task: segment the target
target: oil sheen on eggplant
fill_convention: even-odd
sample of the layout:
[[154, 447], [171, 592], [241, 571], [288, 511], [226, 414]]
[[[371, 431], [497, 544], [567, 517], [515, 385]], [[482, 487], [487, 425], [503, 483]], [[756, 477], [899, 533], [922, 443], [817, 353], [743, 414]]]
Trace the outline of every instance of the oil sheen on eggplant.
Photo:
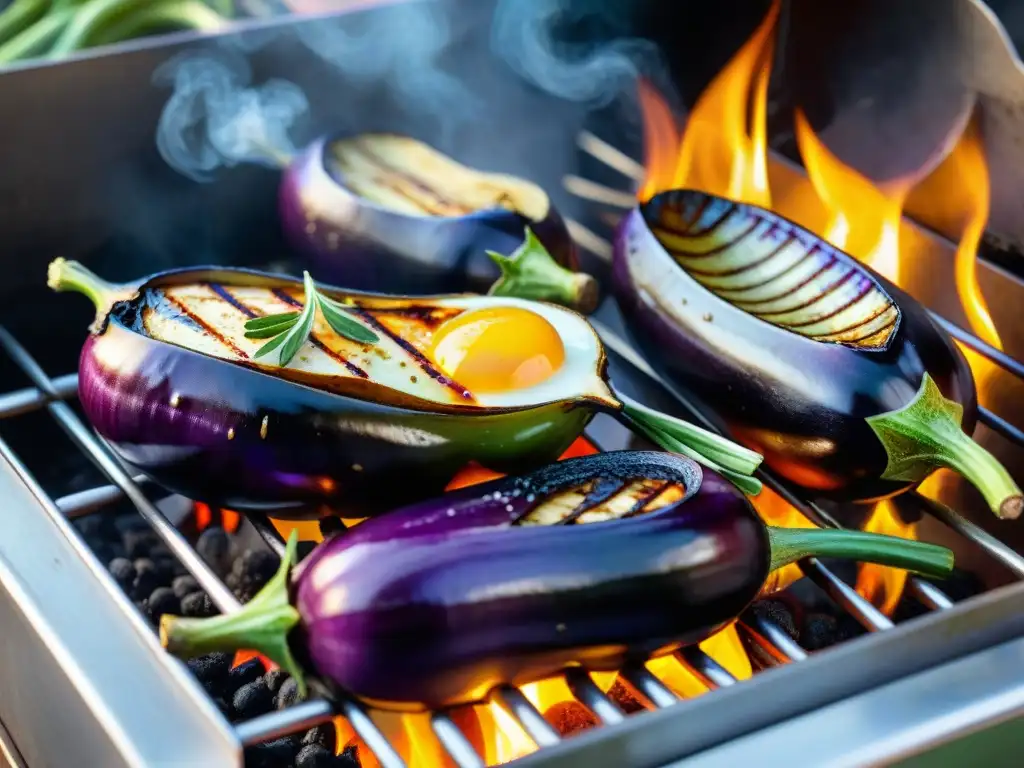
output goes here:
[[294, 537], [278, 574], [239, 614], [209, 619], [163, 618], [161, 640], [173, 652], [186, 657], [216, 650], [254, 649], [272, 658], [304, 685], [303, 669], [382, 708], [413, 710], [482, 701], [496, 684], [528, 684], [575, 664], [591, 670], [611, 670], [703, 640], [734, 618], [759, 594], [771, 569], [813, 554], [860, 558], [942, 575], [952, 567], [952, 554], [943, 547], [853, 531], [766, 528], [744, 496], [720, 476], [685, 458], [662, 453], [622, 451], [566, 460], [519, 478], [510, 477], [465, 489], [370, 520], [321, 543], [302, 563], [293, 569]]
[[[441, 491], [449, 479], [471, 459], [508, 472], [534, 467], [558, 457], [582, 431], [597, 409], [618, 407], [603, 381], [605, 359], [599, 340], [582, 317], [554, 305], [470, 295], [408, 299], [322, 289], [340, 301], [350, 302], [351, 316], [378, 334], [379, 341], [370, 347], [337, 336], [319, 315], [311, 337], [286, 368], [253, 354], [265, 340], [243, 337], [243, 324], [249, 319], [303, 306], [302, 281], [244, 270], [195, 269], [165, 272], [128, 287], [108, 285], [76, 263], [57, 261], [50, 270], [62, 290], [78, 290], [91, 296], [98, 307], [97, 321], [80, 354], [79, 393], [87, 418], [123, 460], [170, 489], [196, 499], [244, 510], [274, 510], [279, 515], [307, 516], [320, 503], [338, 504], [346, 515], [363, 516]], [[533, 361], [542, 342], [552, 346], [559, 367], [532, 379], [486, 385], [496, 369], [460, 366], [456, 349], [450, 366], [463, 381], [448, 376], [426, 351], [446, 323], [488, 312], [499, 330], [504, 319], [519, 344], [511, 353]], [[523, 324], [545, 337], [516, 334]], [[479, 390], [466, 388], [469, 380], [481, 382]]]
[[916, 449], [899, 442], [893, 450], [883, 444], [877, 422], [915, 402], [937, 404], [948, 411], [953, 427], [935, 440], [955, 442], [954, 461], [967, 456], [991, 480], [986, 497], [996, 514], [1014, 518], [1020, 511], [1020, 491], [998, 463], [969, 438], [978, 413], [972, 370], [956, 346], [914, 299], [863, 265], [797, 225], [769, 211], [689, 190], [661, 192], [628, 214], [617, 231], [613, 271], [614, 292], [636, 342], [655, 369], [697, 398], [708, 415], [742, 444], [763, 454], [766, 466], [788, 480], [824, 496], [867, 501], [906, 491], [936, 467], [891, 461], [893, 453], [906, 460]]
[[280, 208], [284, 229], [292, 245], [309, 259], [313, 272], [334, 283], [353, 288], [411, 295], [465, 291], [485, 292], [500, 275], [487, 250], [510, 255], [522, 242], [524, 229], [529, 226], [559, 264], [571, 270], [577, 270], [577, 253], [563, 221], [543, 190], [529, 181], [505, 174], [486, 173], [463, 166], [429, 146], [410, 137], [387, 134], [364, 134], [353, 138], [319, 139], [290, 164], [280, 188]]

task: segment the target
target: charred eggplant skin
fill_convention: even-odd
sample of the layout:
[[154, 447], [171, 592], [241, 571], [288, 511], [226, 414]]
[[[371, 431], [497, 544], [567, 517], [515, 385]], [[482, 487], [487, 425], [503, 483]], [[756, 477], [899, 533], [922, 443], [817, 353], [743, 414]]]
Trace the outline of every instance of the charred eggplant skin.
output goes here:
[[[412, 530], [408, 524], [431, 510], [426, 504], [394, 521], [388, 515], [374, 521], [374, 530], [359, 535], [359, 527], [324, 543], [297, 575], [294, 602], [302, 619], [299, 632], [311, 665], [322, 677], [383, 707], [406, 709], [434, 708], [481, 700], [495, 684], [532, 682], [576, 663], [593, 670], [610, 670], [705, 638], [732, 619], [755, 598], [769, 570], [770, 555], [767, 531], [743, 496], [723, 479], [704, 469], [700, 489], [684, 501], [635, 518], [585, 525], [525, 527], [475, 526], [456, 533], [449, 528], [448, 497], [435, 500], [432, 520]], [[505, 519], [528, 505], [527, 495], [512, 496], [513, 482], [501, 487], [513, 509]], [[701, 470], [694, 467], [676, 475], [683, 483]], [[572, 460], [593, 473], [591, 461]], [[610, 462], [630, 454], [610, 454]], [[680, 466], [689, 460], [671, 457]]]
[[354, 194], [329, 172], [326, 159], [332, 136], [315, 141], [286, 169], [279, 191], [279, 211], [288, 242], [309, 260], [312, 271], [337, 284], [358, 289], [413, 295], [468, 291], [485, 293], [501, 273], [486, 251], [509, 255], [522, 244], [524, 230], [528, 225], [560, 265], [575, 272], [579, 268], [575, 246], [558, 211], [551, 205], [544, 220], [533, 221], [514, 211], [501, 208], [482, 210], [458, 217], [415, 216], [391, 210]]
[[[677, 190], [660, 193], [625, 216], [615, 235], [612, 287], [635, 341], [651, 364], [663, 375], [696, 398], [710, 417], [740, 443], [763, 454], [766, 465], [779, 475], [822, 496], [861, 501], [883, 498], [909, 489], [914, 483], [881, 479], [888, 462], [887, 453], [865, 418], [902, 408], [915, 397], [927, 372], [945, 397], [963, 406], [963, 429], [970, 435], [976, 421], [977, 403], [973, 377], [965, 359], [950, 338], [937, 327], [921, 304], [879, 275], [860, 265], [890, 296], [901, 311], [898, 326], [884, 348], [865, 349], [813, 339], [754, 316], [711, 292], [675, 263], [653, 232], [648, 220], [661, 206], [672, 205], [690, 210], [702, 205], [727, 203], [695, 191]], [[811, 239], [815, 237], [775, 214], [748, 206], [738, 206], [777, 221], [777, 226]], [[832, 248], [819, 240], [818, 248]]]
[[[518, 472], [557, 458], [582, 431], [595, 412], [588, 405], [566, 402], [472, 414], [380, 403], [320, 390], [229, 361], [217, 359], [133, 331], [140, 302], [131, 297], [117, 303], [84, 344], [79, 363], [79, 395], [87, 418], [120, 458], [171, 490], [196, 499], [237, 509], [272, 511], [280, 517], [314, 515], [318, 504], [334, 504], [345, 516], [362, 517], [441, 491], [451, 477], [470, 460], [483, 461], [501, 471]], [[300, 284], [292, 278], [251, 271], [204, 268], [164, 272], [137, 286], [138, 294], [152, 286], [204, 282], [288, 286]]]

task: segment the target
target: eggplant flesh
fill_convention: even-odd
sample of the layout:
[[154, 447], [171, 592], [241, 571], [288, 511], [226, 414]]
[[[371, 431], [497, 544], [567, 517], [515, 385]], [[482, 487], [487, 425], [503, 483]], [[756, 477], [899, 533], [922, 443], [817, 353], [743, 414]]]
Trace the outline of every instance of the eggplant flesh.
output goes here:
[[613, 289], [637, 345], [656, 370], [693, 396], [718, 426], [746, 446], [763, 454], [765, 465], [780, 476], [821, 496], [858, 501], [874, 500], [905, 491], [918, 481], [884, 479], [890, 457], [866, 418], [899, 410], [915, 399], [927, 374], [945, 397], [962, 406], [962, 427], [969, 435], [976, 422], [977, 404], [973, 375], [963, 355], [914, 299], [873, 271], [797, 225], [766, 210], [689, 190], [661, 192], [628, 214], [615, 235]]
[[313, 272], [346, 287], [412, 295], [465, 291], [486, 292], [501, 273], [486, 251], [509, 255], [522, 244], [524, 231], [528, 226], [560, 265], [572, 271], [578, 270], [577, 250], [561, 217], [541, 188], [511, 175], [486, 173], [466, 167], [410, 137], [373, 133], [352, 138], [318, 140], [291, 164], [282, 181], [278, 203], [288, 241], [310, 261]]
[[[472, 460], [505, 472], [519, 472], [556, 459], [585, 428], [602, 398], [585, 397], [496, 409], [432, 400], [388, 388], [358, 375], [318, 376], [289, 367], [282, 369], [197, 351], [175, 343], [180, 337], [153, 338], [153, 291], [165, 296], [168, 288], [204, 283], [295, 291], [299, 283], [295, 279], [242, 270], [197, 269], [163, 273], [133, 286], [100, 286], [110, 301], [83, 347], [79, 365], [79, 395], [88, 420], [122, 460], [170, 489], [201, 501], [239, 509], [272, 511], [279, 516], [310, 517], [321, 503], [335, 505], [346, 516], [363, 517], [439, 492], [455, 473]], [[603, 376], [603, 357], [599, 357], [594, 375]], [[379, 300], [386, 305], [401, 303], [391, 298]]]

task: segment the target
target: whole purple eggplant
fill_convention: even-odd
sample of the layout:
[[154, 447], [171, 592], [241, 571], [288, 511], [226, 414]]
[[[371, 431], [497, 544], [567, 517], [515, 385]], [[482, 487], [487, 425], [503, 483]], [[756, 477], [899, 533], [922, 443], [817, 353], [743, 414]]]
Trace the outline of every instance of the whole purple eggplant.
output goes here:
[[[501, 275], [487, 251], [509, 254], [519, 247], [528, 226], [560, 265], [574, 271], [578, 268], [576, 249], [559, 213], [539, 186], [511, 176], [481, 173], [456, 163], [433, 149], [408, 137], [388, 134], [369, 134], [348, 138], [324, 138], [313, 143], [287, 168], [280, 188], [279, 205], [285, 232], [291, 244], [309, 259], [313, 271], [340, 285], [358, 289], [417, 295], [465, 291], [486, 292]], [[596, 306], [596, 282], [581, 274], [577, 293], [564, 299], [568, 305], [587, 312]]]
[[682, 457], [653, 452], [614, 452], [568, 460], [524, 476], [480, 485], [371, 520], [323, 542], [293, 573], [294, 533], [278, 575], [238, 614], [204, 620], [165, 616], [160, 625], [163, 645], [181, 657], [244, 647], [262, 652], [303, 682], [303, 669], [380, 707], [413, 710], [482, 701], [495, 685], [530, 683], [575, 664], [591, 670], [611, 670], [703, 640], [737, 616], [758, 594], [771, 570], [809, 555], [851, 557], [942, 575], [952, 568], [952, 552], [934, 545], [851, 531], [766, 528], [744, 496], [719, 476]]
[[1020, 489], [998, 461], [969, 437], [976, 420], [976, 395], [971, 369], [955, 345], [914, 299], [848, 255], [773, 212], [694, 191], [680, 190], [660, 193], [628, 214], [618, 229], [614, 250], [613, 282], [616, 298], [644, 355], [661, 374], [696, 398], [704, 411], [739, 442], [764, 455], [765, 465], [781, 476], [820, 495], [858, 501], [872, 500], [906, 491], [940, 466], [958, 471], [978, 487], [997, 516], [1015, 519], [1024, 507]]

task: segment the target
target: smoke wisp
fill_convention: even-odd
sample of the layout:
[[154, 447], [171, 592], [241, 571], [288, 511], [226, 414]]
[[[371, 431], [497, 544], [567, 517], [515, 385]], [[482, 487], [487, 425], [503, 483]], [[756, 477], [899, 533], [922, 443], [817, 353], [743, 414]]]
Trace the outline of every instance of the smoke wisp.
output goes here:
[[288, 135], [293, 123], [307, 112], [309, 106], [305, 95], [295, 84], [282, 80], [270, 80], [258, 87], [250, 87], [251, 73], [246, 59], [237, 52], [224, 51], [217, 54], [186, 54], [171, 59], [154, 72], [154, 83], [173, 86], [174, 90], [162, 113], [157, 129], [156, 144], [161, 155], [168, 164], [182, 174], [200, 182], [211, 180], [215, 169], [245, 163], [254, 163], [272, 167], [279, 166], [297, 151]]

